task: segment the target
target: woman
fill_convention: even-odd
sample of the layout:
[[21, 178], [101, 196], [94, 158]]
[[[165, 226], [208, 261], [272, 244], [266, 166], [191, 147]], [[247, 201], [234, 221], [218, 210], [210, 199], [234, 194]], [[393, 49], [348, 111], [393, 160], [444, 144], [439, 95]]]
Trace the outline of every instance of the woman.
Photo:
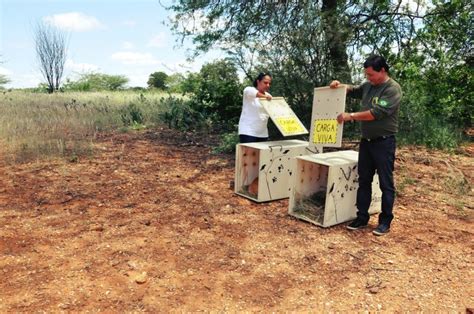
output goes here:
[[253, 87], [249, 86], [244, 89], [243, 94], [243, 104], [242, 111], [239, 122], [239, 135], [240, 143], [261, 142], [268, 140], [268, 133], [267, 124], [269, 116], [263, 107], [260, 103], [258, 98], [265, 98], [270, 101], [272, 97], [268, 92], [271, 84], [272, 78], [269, 73], [260, 73], [254, 81]]

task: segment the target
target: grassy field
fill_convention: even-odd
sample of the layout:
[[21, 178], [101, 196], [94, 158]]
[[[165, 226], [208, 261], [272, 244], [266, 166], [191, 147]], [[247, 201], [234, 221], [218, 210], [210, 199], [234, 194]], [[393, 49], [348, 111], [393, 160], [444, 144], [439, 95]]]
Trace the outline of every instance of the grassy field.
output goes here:
[[52, 156], [62, 156], [73, 159], [80, 155], [91, 153], [91, 144], [99, 131], [122, 130], [155, 125], [159, 122], [159, 116], [163, 109], [163, 99], [168, 97], [168, 93], [158, 92], [136, 92], [132, 91], [112, 92], [72, 92], [66, 93], [44, 94], [21, 91], [5, 91], [0, 94], [0, 137], [3, 142], [3, 152], [7, 160], [18, 162]]
[[[147, 128], [162, 124], [181, 130], [188, 130], [196, 128], [208, 128], [212, 123], [198, 111], [189, 107], [184, 96], [155, 91], [84, 92], [69, 92], [50, 94], [35, 93], [26, 91], [15, 90], [11, 91], [0, 91], [0, 142], [2, 146], [0, 157], [11, 162], [20, 162], [51, 157], [62, 157], [74, 161], [80, 156], [91, 154], [94, 141], [98, 133], [117, 130], [124, 131]], [[428, 134], [423, 137], [425, 143], [432, 142], [440, 143], [451, 150], [457, 146], [455, 134], [449, 133], [447, 128], [423, 132], [423, 126], [417, 131]], [[236, 132], [222, 135], [221, 143], [215, 150], [231, 152], [237, 141]], [[412, 135], [401, 132], [398, 137], [400, 146], [409, 143], [405, 137]], [[436, 144], [428, 147], [437, 147]]]

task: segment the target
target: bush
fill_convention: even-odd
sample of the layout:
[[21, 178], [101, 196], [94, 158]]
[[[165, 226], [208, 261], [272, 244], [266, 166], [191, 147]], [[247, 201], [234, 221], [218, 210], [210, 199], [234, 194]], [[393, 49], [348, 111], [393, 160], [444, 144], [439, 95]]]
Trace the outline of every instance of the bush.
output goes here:
[[203, 114], [193, 109], [191, 105], [189, 100], [185, 100], [171, 96], [170, 97], [162, 99], [162, 107], [164, 107], [164, 111], [159, 114], [160, 120], [167, 124], [169, 128], [174, 128], [182, 131], [199, 129], [205, 125], [205, 119]]
[[73, 81], [68, 78], [62, 88], [65, 91], [115, 91], [124, 89], [129, 80], [128, 78], [122, 75], [111, 75], [99, 73], [84, 73], [80, 75], [79, 80]]
[[212, 63], [209, 63], [203, 66], [196, 80], [197, 87], [192, 96], [190, 104], [194, 110], [203, 114], [212, 124], [213, 129], [218, 130], [230, 130], [238, 121], [241, 110], [242, 98], [241, 92], [243, 86], [240, 84], [235, 65], [228, 60], [219, 60]]
[[416, 116], [411, 118], [411, 128], [402, 129], [400, 133], [400, 142], [410, 144], [423, 145], [429, 148], [444, 149], [451, 150], [457, 148], [462, 139], [462, 135], [461, 131], [456, 129], [437, 118], [427, 114]]
[[233, 132], [229, 133], [225, 133], [221, 135], [220, 140], [220, 144], [216, 147], [214, 148], [213, 152], [218, 153], [234, 153], [236, 145], [239, 143], [239, 136], [236, 132]]
[[149, 88], [155, 88], [163, 90], [167, 89], [166, 83], [168, 76], [166, 73], [159, 71], [160, 72], [155, 72], [151, 74], [150, 75], [147, 84]]
[[137, 104], [133, 103], [131, 103], [127, 105], [127, 106], [120, 109], [120, 116], [124, 126], [130, 126], [139, 124], [143, 124], [144, 120], [143, 118], [143, 114], [140, 108]]

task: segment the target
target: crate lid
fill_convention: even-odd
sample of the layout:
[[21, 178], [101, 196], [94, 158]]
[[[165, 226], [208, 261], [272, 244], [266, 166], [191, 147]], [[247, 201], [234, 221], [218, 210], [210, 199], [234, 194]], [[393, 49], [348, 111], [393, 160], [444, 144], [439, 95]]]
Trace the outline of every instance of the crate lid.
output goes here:
[[262, 149], [286, 147], [290, 148], [291, 147], [308, 146], [308, 142], [301, 140], [294, 139], [290, 140], [270, 141], [265, 142], [243, 143], [237, 145], [244, 146], [245, 146], [258, 149]]
[[342, 85], [337, 88], [330, 88], [329, 86], [316, 88], [314, 90], [310, 135], [309, 142], [311, 146], [336, 147], [341, 147], [342, 142], [343, 124], [339, 124], [337, 121], [338, 114], [345, 112], [346, 92], [347, 85]]
[[309, 155], [300, 156], [296, 157], [296, 158], [316, 163], [321, 164], [328, 166], [333, 166], [344, 165], [349, 163], [353, 163], [358, 161], [358, 152], [350, 150], [341, 151], [325, 153]]
[[273, 97], [272, 100], [267, 100], [261, 97], [259, 100], [262, 105], [283, 136], [292, 136], [305, 134], [309, 133], [303, 124], [296, 115], [286, 102], [283, 97]]

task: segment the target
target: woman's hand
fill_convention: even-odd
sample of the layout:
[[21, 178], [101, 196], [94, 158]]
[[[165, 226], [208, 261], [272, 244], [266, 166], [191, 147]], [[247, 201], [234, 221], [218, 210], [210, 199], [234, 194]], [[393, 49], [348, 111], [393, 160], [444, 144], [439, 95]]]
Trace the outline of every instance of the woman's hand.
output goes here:
[[262, 92], [258, 91], [257, 93], [257, 97], [260, 98], [265, 98], [267, 100], [272, 100], [272, 95], [267, 92]]

